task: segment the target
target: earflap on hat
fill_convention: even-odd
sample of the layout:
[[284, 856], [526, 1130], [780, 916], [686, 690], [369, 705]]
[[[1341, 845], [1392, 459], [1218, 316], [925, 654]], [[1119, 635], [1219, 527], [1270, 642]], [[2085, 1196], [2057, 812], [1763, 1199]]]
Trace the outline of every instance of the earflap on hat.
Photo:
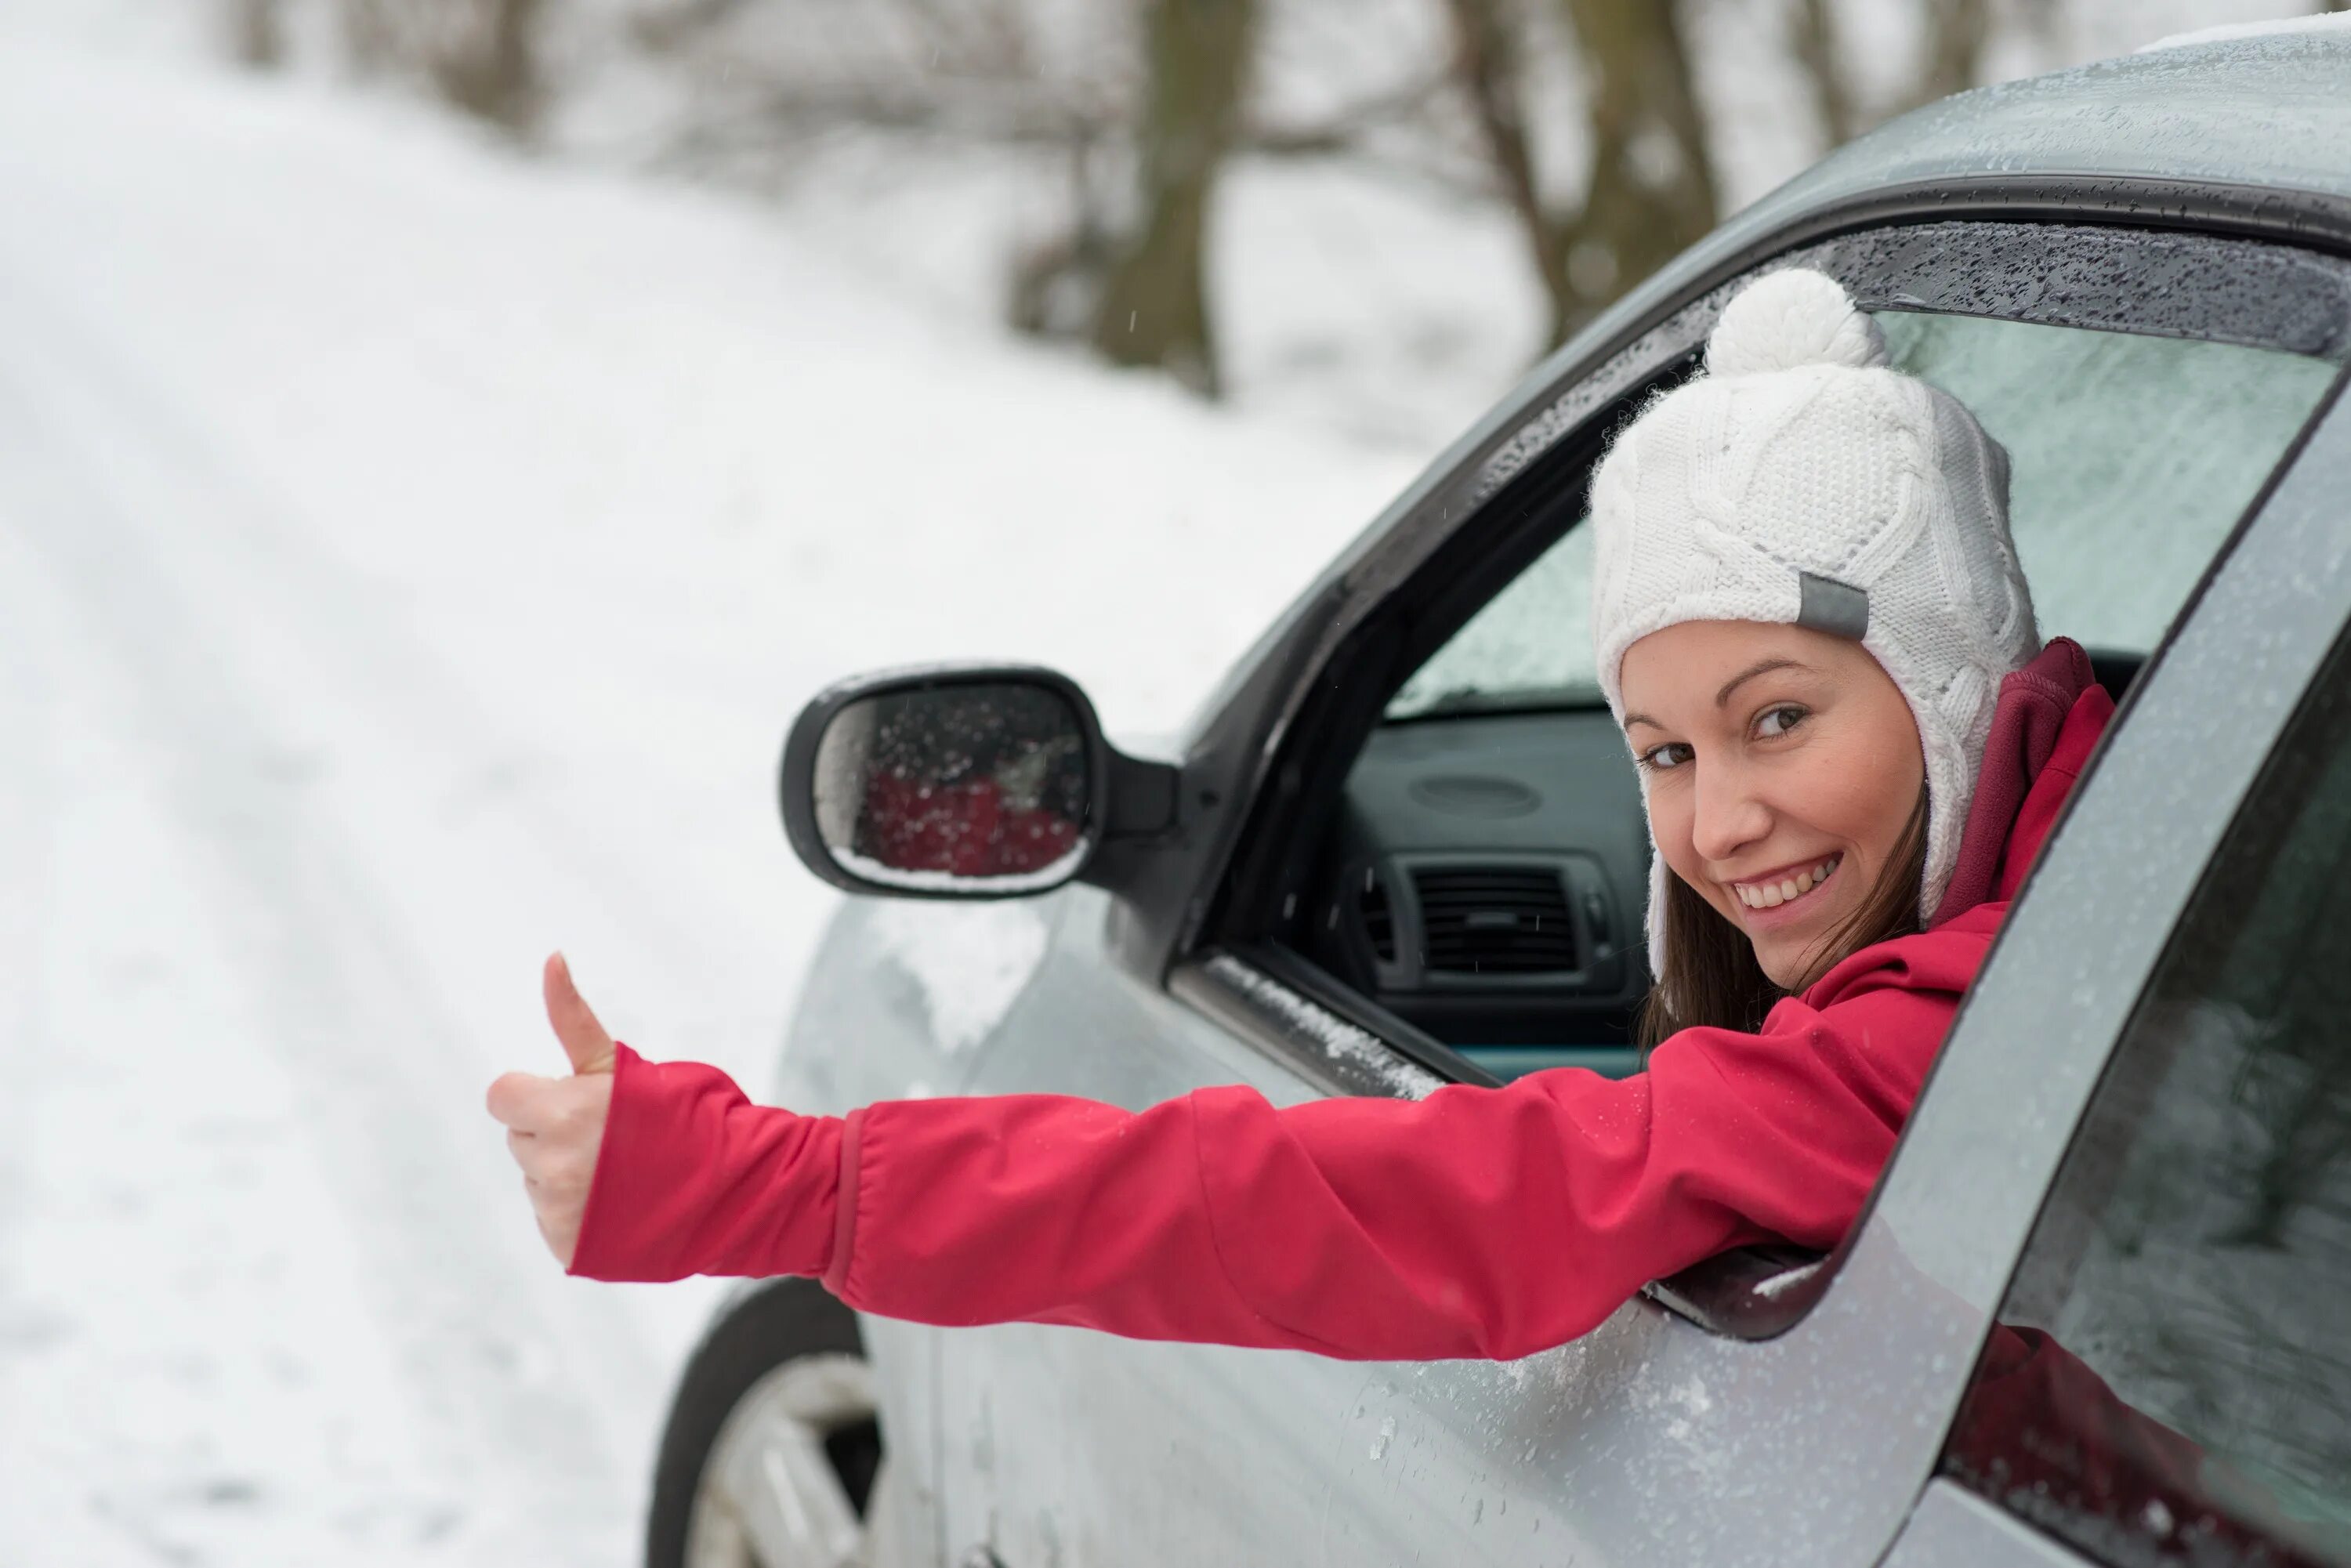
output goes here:
[[1663, 979], [1666, 942], [1666, 914], [1671, 872], [1652, 834], [1647, 907], [1645, 917], [1645, 934], [1649, 964], [1653, 979]]

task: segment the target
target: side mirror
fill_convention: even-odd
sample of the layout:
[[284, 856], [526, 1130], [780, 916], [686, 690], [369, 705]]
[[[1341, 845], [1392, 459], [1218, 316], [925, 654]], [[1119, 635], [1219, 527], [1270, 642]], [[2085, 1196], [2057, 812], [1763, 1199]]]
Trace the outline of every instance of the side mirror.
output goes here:
[[988, 898], [1048, 892], [1083, 874], [1104, 839], [1147, 836], [1173, 826], [1176, 768], [1125, 758], [1111, 748], [1081, 689], [1058, 672], [1033, 666], [929, 666], [858, 677], [829, 688], [810, 702], [788, 735], [782, 760], [779, 798], [788, 838], [799, 859], [822, 880], [849, 891], [932, 897]]

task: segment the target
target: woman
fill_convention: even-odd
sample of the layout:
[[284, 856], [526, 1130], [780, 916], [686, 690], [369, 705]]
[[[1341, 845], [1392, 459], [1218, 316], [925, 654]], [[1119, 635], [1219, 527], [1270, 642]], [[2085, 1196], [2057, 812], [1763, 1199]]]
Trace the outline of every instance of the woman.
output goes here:
[[1639, 766], [1655, 848], [1647, 938], [1657, 985], [1645, 1012], [1646, 1070], [1620, 1082], [1573, 1068], [1532, 1073], [1502, 1089], [1449, 1085], [1417, 1102], [1335, 1098], [1277, 1110], [1247, 1087], [1207, 1088], [1138, 1113], [1052, 1094], [881, 1103], [834, 1119], [754, 1106], [715, 1068], [646, 1061], [604, 1035], [556, 956], [546, 967], [549, 1012], [576, 1069], [569, 1080], [507, 1073], [490, 1087], [549, 1247], [576, 1276], [654, 1281], [693, 1274], [814, 1275], [857, 1310], [931, 1322], [1058, 1322], [1146, 1338], [1298, 1348], [1346, 1358], [1518, 1357], [1587, 1333], [1649, 1280], [1745, 1242], [1833, 1246], [1858, 1214], [2012, 895], [2113, 707], [2074, 643], [2040, 644], [2006, 522], [2006, 457], [1952, 398], [1889, 368], [1876, 325], [1824, 275], [1790, 269], [1760, 279], [1731, 301], [1708, 346], [1708, 373], [1652, 402], [1618, 437], [1593, 482], [1595, 634], [1603, 688]]

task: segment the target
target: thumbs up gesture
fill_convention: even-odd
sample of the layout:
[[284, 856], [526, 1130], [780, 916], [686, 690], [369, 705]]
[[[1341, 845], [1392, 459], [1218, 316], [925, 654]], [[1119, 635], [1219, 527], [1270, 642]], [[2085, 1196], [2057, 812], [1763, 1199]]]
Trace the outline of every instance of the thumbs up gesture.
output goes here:
[[571, 1075], [554, 1079], [520, 1071], [505, 1073], [490, 1084], [486, 1102], [490, 1114], [507, 1127], [508, 1148], [520, 1167], [540, 1233], [559, 1262], [569, 1269], [577, 1247], [590, 1183], [607, 1120], [613, 1085], [614, 1043], [577, 990], [560, 952], [549, 956], [542, 973], [545, 1002], [550, 1022], [570, 1061]]

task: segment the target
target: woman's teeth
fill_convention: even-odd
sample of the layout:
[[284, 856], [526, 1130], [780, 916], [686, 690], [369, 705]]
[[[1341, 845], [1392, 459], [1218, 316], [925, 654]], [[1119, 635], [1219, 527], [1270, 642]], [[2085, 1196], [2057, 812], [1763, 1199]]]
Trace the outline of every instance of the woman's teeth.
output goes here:
[[1841, 852], [1791, 876], [1769, 883], [1734, 883], [1733, 891], [1741, 902], [1750, 908], [1772, 908], [1802, 896], [1828, 878], [1841, 862]]

